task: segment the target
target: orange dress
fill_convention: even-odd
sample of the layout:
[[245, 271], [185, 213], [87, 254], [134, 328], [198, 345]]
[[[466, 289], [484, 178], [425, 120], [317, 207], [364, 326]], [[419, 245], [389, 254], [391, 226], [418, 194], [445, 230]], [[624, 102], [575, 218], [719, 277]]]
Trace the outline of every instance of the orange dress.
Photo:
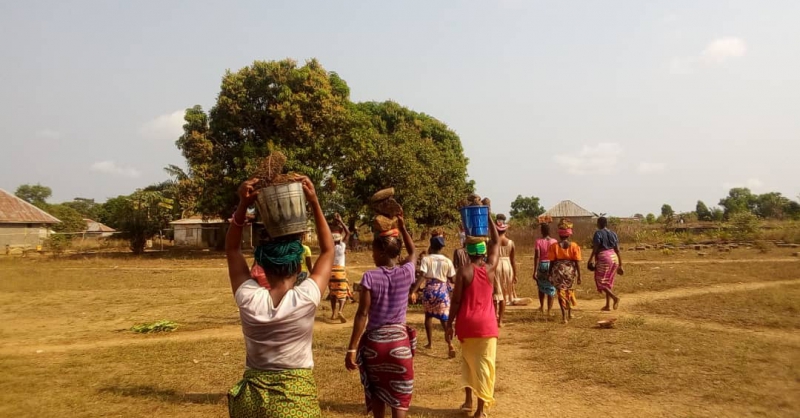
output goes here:
[[548, 257], [550, 260], [550, 280], [557, 290], [558, 298], [561, 308], [565, 310], [577, 305], [575, 295], [573, 288], [578, 276], [578, 267], [576, 262], [581, 261], [581, 247], [572, 241], [567, 248], [563, 248], [559, 242], [551, 244], [548, 250]]

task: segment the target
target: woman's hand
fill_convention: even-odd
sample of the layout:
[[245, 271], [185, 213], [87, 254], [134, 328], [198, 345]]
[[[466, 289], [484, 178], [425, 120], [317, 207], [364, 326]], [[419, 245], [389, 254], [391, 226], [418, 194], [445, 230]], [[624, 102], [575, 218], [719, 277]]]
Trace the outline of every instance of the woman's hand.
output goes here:
[[418, 297], [417, 292], [415, 291], [409, 295], [409, 300], [412, 305], [417, 303]]
[[519, 283], [518, 282], [517, 276], [515, 274], [512, 280], [512, 283], [515, 284]]
[[448, 339], [448, 340], [452, 341], [455, 335], [454, 327], [452, 323], [449, 323], [447, 324], [446, 335]]
[[315, 190], [315, 186], [307, 176], [298, 176], [296, 179], [301, 181], [303, 189], [307, 202], [315, 205], [318, 204], [318, 198]]
[[398, 227], [402, 229], [403, 228], [405, 228], [404, 214], [402, 210], [401, 210], [399, 214], [397, 216]]
[[345, 366], [348, 370], [352, 371], [358, 369], [358, 366], [356, 362], [356, 353], [354, 352], [348, 352], [346, 355], [345, 362]]
[[534, 280], [538, 280], [538, 269], [534, 269], [533, 274], [533, 276], [532, 274]]
[[240, 199], [240, 203], [248, 207], [252, 205], [255, 201], [258, 195], [259, 191], [255, 189], [255, 185], [259, 180], [256, 178], [251, 178], [251, 179], [244, 181], [239, 187], [237, 192]]
[[624, 275], [624, 271], [622, 267], [623, 266], [619, 266], [617, 269], [617, 274], [622, 275]]

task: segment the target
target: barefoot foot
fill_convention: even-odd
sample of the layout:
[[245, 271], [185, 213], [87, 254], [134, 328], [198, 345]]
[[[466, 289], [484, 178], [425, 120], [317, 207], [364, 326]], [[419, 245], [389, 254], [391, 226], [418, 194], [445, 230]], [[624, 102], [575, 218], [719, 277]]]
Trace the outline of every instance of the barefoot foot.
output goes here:
[[613, 309], [616, 310], [617, 310], [619, 306], [620, 299], [618, 296], [614, 301], [613, 305]]

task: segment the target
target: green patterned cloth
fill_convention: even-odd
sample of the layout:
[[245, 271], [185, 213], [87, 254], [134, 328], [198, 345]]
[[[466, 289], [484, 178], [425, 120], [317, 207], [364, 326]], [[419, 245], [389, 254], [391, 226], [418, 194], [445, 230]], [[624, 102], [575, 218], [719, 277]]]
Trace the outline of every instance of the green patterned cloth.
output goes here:
[[249, 369], [245, 371], [243, 379], [228, 392], [229, 414], [231, 418], [321, 418], [321, 411], [318, 402], [316, 384], [311, 369], [291, 369], [279, 371], [265, 371]]

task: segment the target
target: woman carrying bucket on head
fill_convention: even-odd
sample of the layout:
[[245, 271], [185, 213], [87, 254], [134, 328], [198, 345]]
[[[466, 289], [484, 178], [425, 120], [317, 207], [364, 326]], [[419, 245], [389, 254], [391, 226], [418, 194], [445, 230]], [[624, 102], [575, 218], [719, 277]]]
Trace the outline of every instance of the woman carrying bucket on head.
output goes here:
[[347, 321], [343, 313], [343, 309], [347, 299], [352, 295], [348, 279], [347, 278], [345, 262], [346, 260], [346, 242], [350, 235], [350, 231], [342, 220], [340, 215], [336, 212], [335, 219], [339, 229], [342, 233], [332, 233], [334, 242], [334, 263], [329, 284], [329, 296], [332, 311], [331, 320], [333, 321], [337, 319], [342, 323], [346, 323]]
[[287, 417], [320, 418], [321, 414], [313, 372], [312, 340], [314, 320], [321, 297], [321, 290], [327, 287], [334, 256], [333, 240], [312, 183], [307, 177], [298, 177], [302, 193], [312, 209], [319, 241], [320, 255], [311, 271], [309, 279], [297, 284], [304, 258], [304, 250], [299, 233], [283, 236], [272, 234], [270, 240], [258, 246], [255, 251], [256, 262], [262, 268], [271, 288], [265, 289], [252, 279], [241, 249], [242, 234], [247, 208], [260, 197], [269, 200], [270, 195], [258, 196], [265, 191], [255, 189], [256, 179], [245, 182], [239, 188], [239, 205], [232, 218], [226, 239], [226, 254], [231, 285], [240, 314], [246, 349], [246, 367], [243, 378], [228, 393], [229, 416], [236, 418], [255, 417], [278, 418]]
[[[460, 407], [462, 411], [471, 412], [473, 408], [473, 396], [477, 398], [477, 407], [473, 416], [479, 418], [486, 416], [485, 409], [494, 403], [495, 368], [497, 340], [499, 333], [498, 325], [495, 319], [493, 296], [497, 289], [495, 277], [499, 254], [498, 242], [499, 236], [494, 223], [488, 222], [491, 238], [488, 246], [483, 240], [470, 242], [469, 237], [466, 246], [471, 263], [458, 270], [451, 302], [451, 309], [447, 326], [447, 333], [450, 338], [457, 336], [462, 348], [462, 384], [465, 389], [465, 403]], [[488, 206], [485, 215], [489, 221]]]

